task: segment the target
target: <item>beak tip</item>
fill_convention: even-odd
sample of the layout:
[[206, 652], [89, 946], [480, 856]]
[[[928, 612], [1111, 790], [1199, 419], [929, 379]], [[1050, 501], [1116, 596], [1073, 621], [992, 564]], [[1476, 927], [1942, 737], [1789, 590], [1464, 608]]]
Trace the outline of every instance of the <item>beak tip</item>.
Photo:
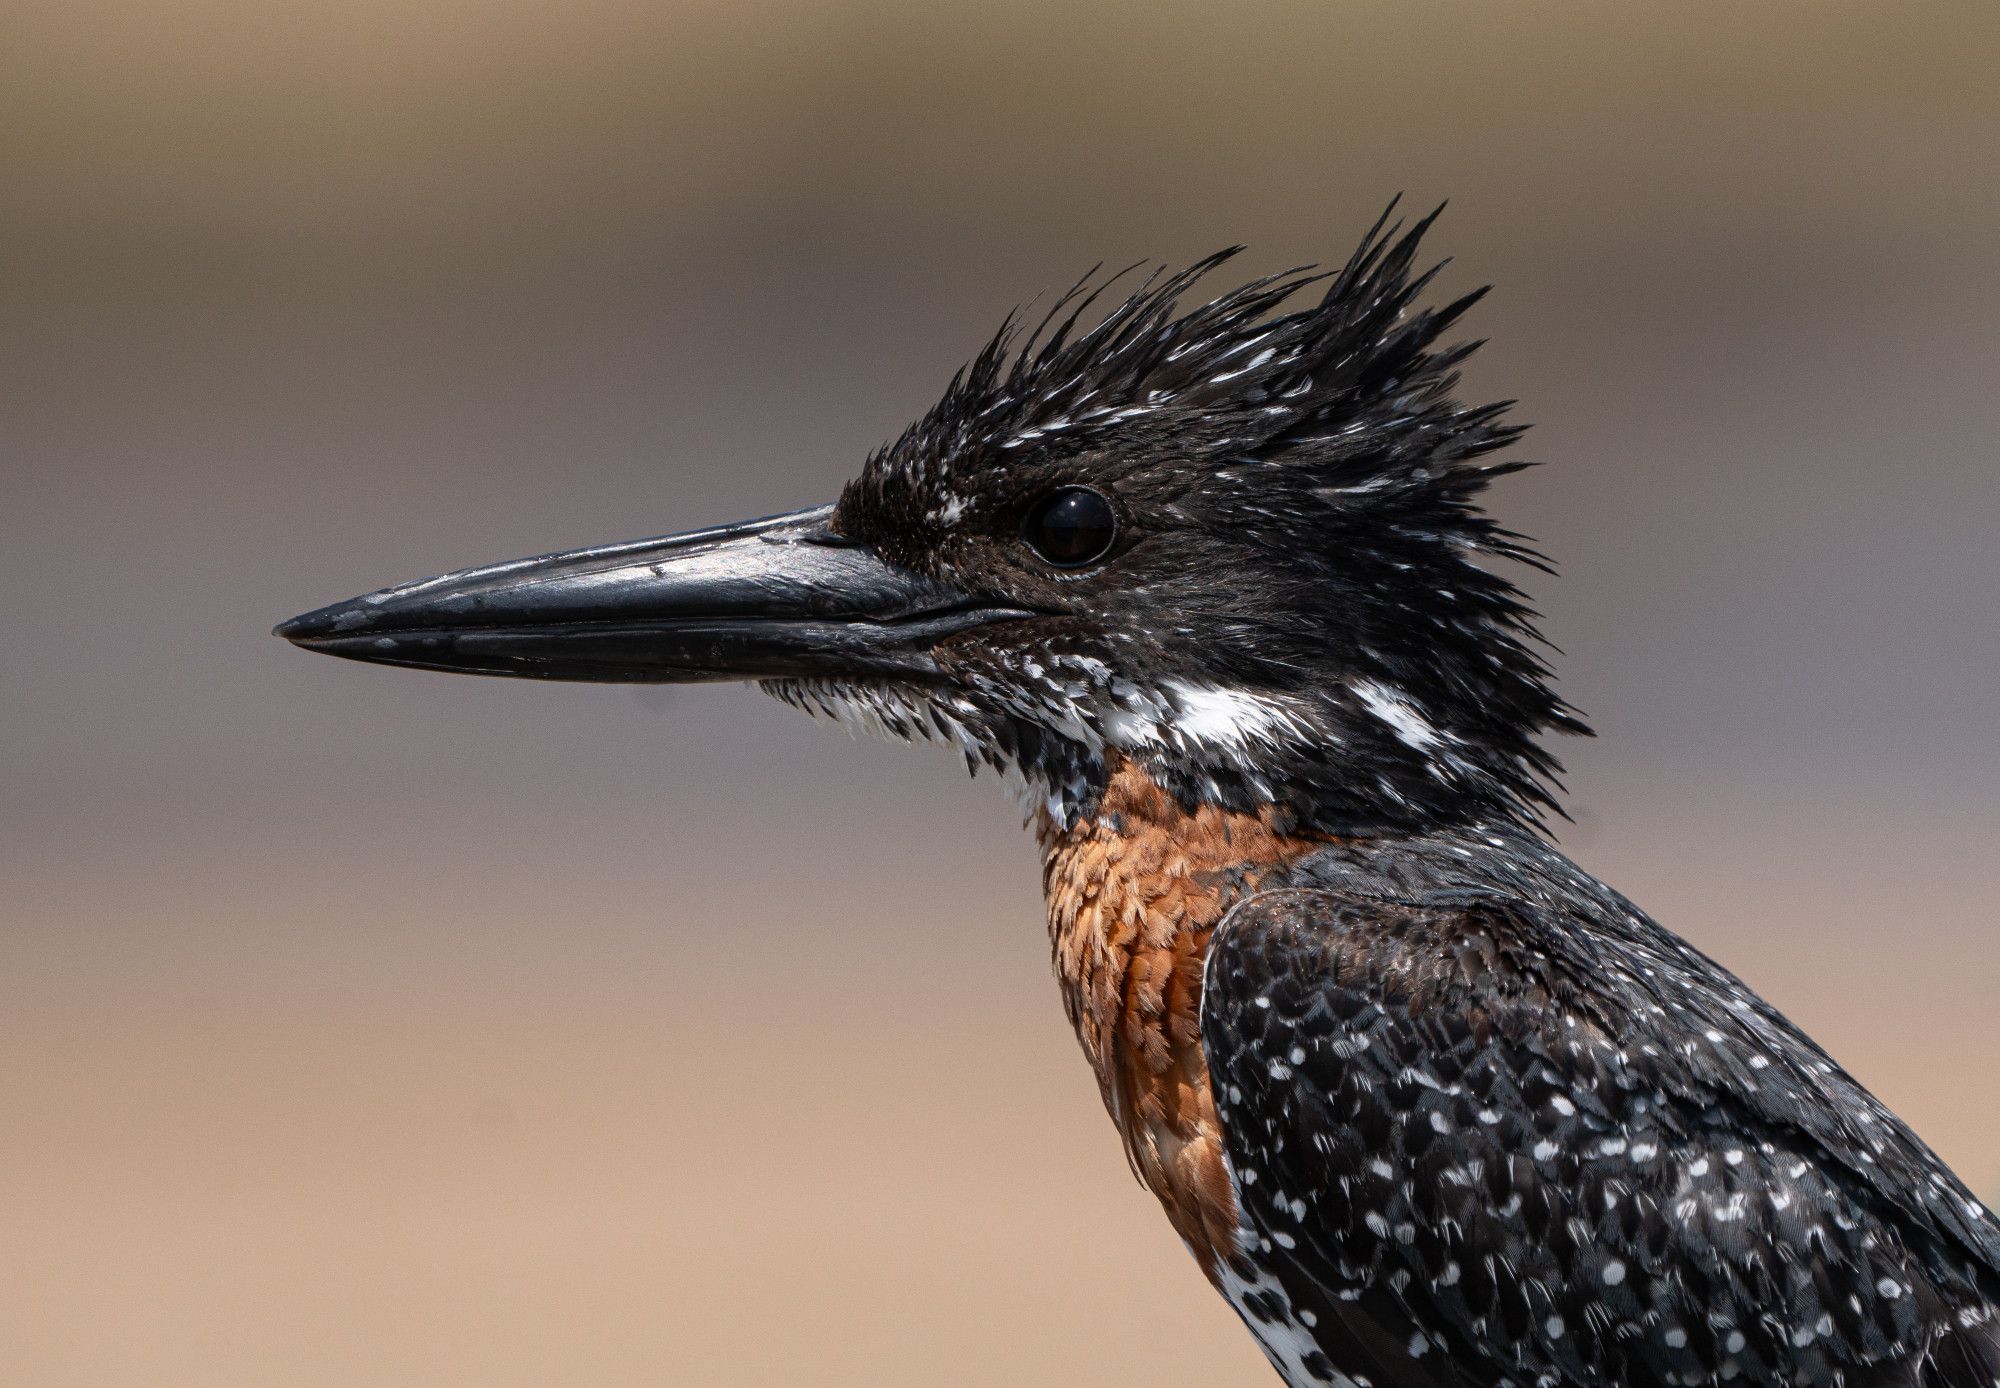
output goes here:
[[339, 603], [313, 610], [293, 617], [276, 625], [271, 634], [298, 645], [309, 647], [314, 643], [342, 632], [355, 624], [352, 603]]

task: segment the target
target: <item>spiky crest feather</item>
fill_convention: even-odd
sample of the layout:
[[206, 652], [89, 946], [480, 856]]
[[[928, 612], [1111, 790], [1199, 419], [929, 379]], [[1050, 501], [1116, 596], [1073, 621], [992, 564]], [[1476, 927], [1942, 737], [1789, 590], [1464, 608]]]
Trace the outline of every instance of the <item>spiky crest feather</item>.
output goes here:
[[[1416, 306], [1442, 265], [1417, 272], [1414, 258], [1437, 214], [1391, 225], [1392, 203], [1338, 272], [1304, 267], [1266, 276], [1185, 310], [1181, 300], [1241, 249], [1223, 250], [1177, 272], [1155, 271], [1093, 323], [1086, 316], [1123, 275], [1079, 281], [1025, 334], [1016, 313], [953, 378], [939, 403], [873, 458], [842, 496], [838, 523], [900, 560], [976, 586], [992, 569], [956, 532], [985, 528], [995, 544], [1013, 539], [1009, 489], [1066, 480], [1115, 492], [1142, 544], [1078, 590], [1071, 617], [1099, 629], [1129, 663], [1134, 633], [1157, 637], [1153, 670], [1116, 672], [1155, 691], [1139, 699], [1145, 714], [1184, 720], [1141, 748], [1176, 795], [1240, 806], [1276, 802], [1289, 818], [1326, 828], [1373, 829], [1496, 815], [1535, 824], [1555, 803], [1559, 765], [1540, 742], [1547, 731], [1588, 731], [1551, 688], [1533, 612], [1514, 583], [1477, 562], [1499, 558], [1548, 569], [1545, 558], [1478, 508], [1491, 480], [1528, 464], [1486, 459], [1524, 432], [1501, 418], [1512, 402], [1465, 406], [1454, 397], [1461, 365], [1480, 343], [1438, 341], [1487, 292], [1481, 288], [1433, 309]], [[1060, 711], [1085, 729], [1073, 736], [1031, 711], [1037, 700], [1011, 688], [1004, 710], [953, 708], [955, 724], [990, 731], [989, 748], [1057, 786], [1091, 782], [1131, 710]], [[1176, 673], [1234, 699], [1267, 697], [1294, 734], [1281, 746], [1196, 748], [1194, 714], [1158, 689]], [[1030, 665], [1053, 669], [1081, 648], [1073, 635], [1037, 647]], [[1318, 283], [1326, 287], [1310, 307], [1283, 313], [1286, 301]]]

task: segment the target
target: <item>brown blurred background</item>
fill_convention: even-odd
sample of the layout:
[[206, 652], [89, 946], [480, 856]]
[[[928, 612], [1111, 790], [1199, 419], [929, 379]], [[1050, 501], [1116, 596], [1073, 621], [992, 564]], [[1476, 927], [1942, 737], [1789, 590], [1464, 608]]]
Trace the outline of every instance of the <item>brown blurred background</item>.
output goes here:
[[1999, 10], [1991, 5], [824, 4], [10, 0], [0, 23], [0, 1237], [0, 1383], [34, 1385], [1264, 1383], [1261, 1359], [1128, 1176], [1047, 978], [1033, 850], [992, 781], [966, 782], [948, 754], [862, 745], [736, 687], [664, 695], [457, 679], [310, 659], [265, 632], [304, 607], [448, 567], [817, 502], [930, 398], [1009, 307], [1090, 267], [1250, 242], [1253, 269], [1343, 255], [1391, 193], [1453, 204], [1433, 239], [1453, 288], [1493, 280], [1472, 389], [1521, 399], [1542, 469], [1506, 484], [1497, 504], [1565, 563], [1563, 580], [1535, 583], [1571, 695], [1604, 735], [1571, 747], [1574, 853], [1786, 1007], [1988, 1194], [1999, 1188], [2000, 473]]

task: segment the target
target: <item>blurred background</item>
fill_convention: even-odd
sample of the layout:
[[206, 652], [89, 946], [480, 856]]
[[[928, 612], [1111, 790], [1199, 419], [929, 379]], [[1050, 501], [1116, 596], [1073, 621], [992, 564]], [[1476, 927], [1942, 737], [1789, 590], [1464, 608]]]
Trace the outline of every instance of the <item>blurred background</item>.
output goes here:
[[1187, 257], [1245, 240], [1251, 270], [1343, 256], [1391, 194], [1452, 206], [1432, 238], [1452, 290], [1492, 280], [1470, 391], [1520, 399], [1540, 469], [1505, 484], [1495, 504], [1564, 563], [1560, 581], [1534, 581], [1568, 692], [1603, 734], [1572, 745], [1570, 851], [1788, 1009], [1989, 1196], [1999, 1187], [2000, 508], [1999, 8], [1889, 5], [915, 3], [10, 0], [0, 23], [0, 1268], [0, 1382], [29, 1385], [1264, 1383], [1262, 1359], [1129, 1176], [1048, 980], [1035, 855], [1008, 800], [941, 750], [868, 746], [733, 686], [669, 693], [476, 681], [312, 659], [267, 636], [273, 621], [338, 597], [447, 568], [817, 503], [930, 399], [1010, 307], [1105, 261]]

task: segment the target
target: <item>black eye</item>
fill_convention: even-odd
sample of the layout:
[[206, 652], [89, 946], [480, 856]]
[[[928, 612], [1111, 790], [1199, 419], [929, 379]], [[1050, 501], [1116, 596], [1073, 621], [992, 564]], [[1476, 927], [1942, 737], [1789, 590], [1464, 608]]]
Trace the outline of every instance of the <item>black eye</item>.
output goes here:
[[1110, 502], [1102, 494], [1086, 488], [1070, 487], [1055, 491], [1038, 502], [1027, 518], [1023, 536], [1040, 557], [1056, 567], [1071, 568], [1085, 566], [1103, 557], [1111, 548], [1117, 536], [1117, 520]]

